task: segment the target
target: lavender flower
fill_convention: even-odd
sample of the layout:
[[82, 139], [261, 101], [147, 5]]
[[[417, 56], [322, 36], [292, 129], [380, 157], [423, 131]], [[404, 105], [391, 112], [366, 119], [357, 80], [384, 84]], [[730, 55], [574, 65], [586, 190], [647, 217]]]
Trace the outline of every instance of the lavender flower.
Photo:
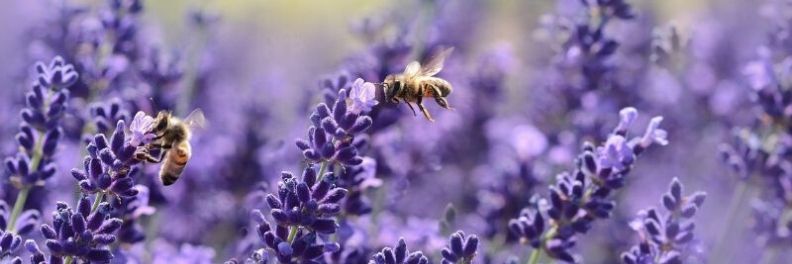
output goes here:
[[407, 245], [403, 238], [400, 238], [396, 247], [392, 249], [389, 247], [385, 247], [379, 252], [374, 255], [369, 262], [369, 264], [428, 264], [429, 260], [421, 251], [411, 252], [407, 249]]
[[20, 132], [15, 137], [20, 147], [20, 152], [14, 157], [6, 158], [5, 163], [6, 167], [11, 174], [11, 180], [15, 187], [22, 189], [28, 189], [35, 185], [43, 185], [44, 181], [54, 175], [56, 171], [53, 163], [55, 151], [57, 150], [58, 142], [62, 135], [62, 131], [59, 122], [66, 108], [66, 103], [69, 97], [68, 87], [76, 82], [78, 76], [72, 65], [65, 63], [62, 58], [56, 56], [48, 66], [42, 63], [37, 63], [35, 80], [31, 91], [26, 94], [27, 107], [20, 111], [23, 121], [20, 125]]
[[682, 197], [683, 187], [677, 178], [674, 178], [667, 193], [663, 195], [662, 203], [668, 213], [662, 217], [654, 208], [639, 212], [639, 218], [634, 222], [634, 227], [640, 234], [641, 242], [629, 251], [622, 254], [622, 261], [627, 264], [645, 264], [656, 263], [660, 264], [685, 263], [690, 250], [689, 245], [694, 238], [693, 232], [695, 227], [692, 219], [705, 200], [706, 192], [696, 192], [690, 196]]
[[135, 115], [129, 127], [129, 129], [132, 134], [129, 140], [129, 144], [133, 146], [137, 146], [144, 145], [148, 144], [152, 142], [156, 136], [155, 134], [151, 132], [154, 127], [154, 118], [148, 115], [141, 111], [138, 111]]
[[[87, 197], [83, 196], [78, 202], [74, 210], [64, 203], [57, 203], [57, 209], [53, 214], [53, 222], [52, 226], [45, 224], [41, 226], [41, 234], [47, 239], [45, 244], [51, 253], [50, 263], [71, 263], [72, 259], [77, 259], [88, 262], [108, 262], [114, 257], [107, 246], [116, 241], [116, 231], [122, 226], [123, 220], [116, 218], [109, 218], [110, 205], [104, 202], [96, 204], [92, 207]], [[27, 241], [26, 246], [36, 259], [43, 259], [43, 254], [32, 241]]]
[[360, 78], [359, 78], [354, 81], [350, 90], [349, 98], [347, 100], [348, 109], [350, 113], [359, 114], [364, 114], [369, 112], [379, 102], [375, 99], [376, 89], [374, 84], [367, 82]]
[[16, 221], [15, 225], [17, 229], [13, 230], [8, 228], [9, 220], [9, 207], [4, 201], [0, 201], [0, 261], [6, 262], [10, 259], [11, 263], [21, 263], [21, 259], [18, 257], [13, 257], [15, 252], [17, 251], [22, 242], [22, 239], [20, 235], [25, 235], [31, 232], [38, 223], [40, 217], [37, 210], [29, 210], [22, 213]]
[[266, 201], [271, 209], [270, 213], [276, 224], [273, 230], [261, 212], [257, 210], [253, 212], [254, 218], [258, 224], [257, 230], [260, 237], [265, 244], [274, 254], [280, 263], [291, 263], [295, 262], [308, 263], [319, 263], [316, 259], [322, 256], [324, 252], [333, 252], [338, 250], [338, 244], [326, 242], [322, 243], [318, 241], [319, 236], [336, 233], [339, 224], [331, 217], [339, 213], [341, 209], [339, 203], [348, 192], [344, 189], [333, 186], [334, 177], [332, 172], [328, 172], [322, 177], [318, 178], [315, 170], [310, 166], [305, 169], [301, 180], [296, 179], [291, 173], [286, 172], [282, 173], [281, 181], [278, 186], [278, 195], [270, 194], [266, 196]]
[[[744, 80], [750, 95], [753, 118], [751, 126], [733, 129], [733, 141], [719, 146], [724, 161], [738, 177], [735, 189], [735, 198], [727, 219], [736, 219], [738, 206], [748, 204], [748, 199], [741, 190], [756, 188], [764, 191], [750, 203], [753, 212], [752, 221], [758, 244], [764, 247], [765, 254], [781, 248], [786, 247], [792, 239], [789, 234], [792, 229], [792, 220], [787, 216], [792, 202], [792, 181], [789, 176], [792, 164], [789, 160], [792, 143], [792, 133], [786, 128], [792, 119], [789, 110], [792, 103], [789, 99], [792, 95], [790, 88], [789, 77], [790, 54], [788, 50], [788, 35], [792, 30], [788, 24], [789, 18], [777, 13], [773, 22], [779, 25], [767, 34], [768, 42], [759, 47], [758, 59], [743, 66]], [[725, 252], [731, 252], [724, 242], [731, 241], [735, 221], [728, 221], [726, 227], [722, 229], [712, 254], [714, 260], [720, 261], [729, 257]], [[784, 10], [788, 7], [780, 2], [770, 1], [765, 8]]]
[[335, 177], [331, 171], [318, 179], [315, 171], [312, 166], [308, 166], [303, 173], [302, 180], [297, 180], [290, 172], [283, 172], [278, 188], [278, 195], [270, 194], [265, 199], [272, 210], [271, 215], [278, 225], [285, 226], [304, 227], [322, 234], [330, 234], [335, 233], [337, 226], [334, 219], [329, 217], [339, 213], [341, 209], [338, 203], [347, 195], [347, 190], [334, 186]]
[[99, 193], [100, 197], [105, 194], [109, 194], [118, 197], [131, 197], [137, 195], [138, 191], [133, 188], [135, 184], [134, 179], [129, 175], [134, 175], [137, 169], [134, 165], [138, 164], [142, 159], [139, 155], [138, 145], [132, 145], [132, 139], [127, 139], [125, 132], [125, 121], [119, 121], [109, 143], [103, 134], [97, 134], [87, 147], [89, 155], [84, 158], [84, 170], [72, 169], [71, 174], [78, 181], [81, 191], [87, 194]]
[[124, 243], [133, 244], [141, 242], [145, 239], [145, 231], [139, 220], [144, 216], [152, 215], [157, 210], [148, 204], [149, 196], [149, 189], [143, 185], [137, 185], [132, 188], [138, 192], [135, 196], [118, 197], [112, 196], [108, 202], [111, 206], [110, 216], [116, 218], [123, 219], [123, 224], [117, 232], [118, 241]]
[[127, 121], [129, 117], [129, 113], [122, 108], [121, 104], [121, 100], [116, 98], [117, 99], [110, 100], [109, 103], [96, 103], [90, 106], [90, 111], [91, 117], [97, 133], [105, 134], [109, 136], [113, 129], [113, 125], [122, 120]]
[[463, 231], [458, 231], [450, 236], [448, 247], [442, 249], [441, 254], [443, 258], [442, 261], [443, 264], [457, 263], [462, 264], [468, 264], [473, 263], [473, 259], [476, 257], [479, 241], [478, 237], [474, 235], [467, 236]]
[[609, 218], [616, 204], [611, 197], [613, 193], [624, 186], [625, 178], [630, 171], [638, 155], [653, 143], [665, 143], [665, 133], [657, 127], [663, 118], [657, 117], [652, 119], [647, 129], [646, 136], [627, 141], [624, 124], [632, 123], [636, 115], [631, 107], [622, 111], [620, 124], [608, 138], [604, 146], [596, 147], [586, 143], [576, 162], [576, 168], [573, 173], [564, 172], [556, 176], [556, 183], [550, 187], [549, 200], [541, 200], [538, 206], [533, 206], [525, 209], [519, 218], [510, 221], [509, 226], [512, 232], [536, 249], [533, 256], [537, 259], [541, 249], [551, 257], [568, 262], [576, 262], [579, 260], [568, 251], [576, 244], [576, 234], [584, 234], [590, 229], [595, 219]]
[[358, 153], [358, 146], [365, 144], [365, 138], [356, 138], [355, 136], [360, 134], [370, 127], [372, 123], [372, 119], [367, 116], [352, 112], [347, 111], [346, 94], [346, 90], [341, 90], [339, 93], [332, 110], [324, 103], [317, 105], [316, 110], [312, 113], [310, 118], [313, 125], [309, 128], [308, 133], [309, 140], [296, 140], [297, 147], [301, 149], [305, 158], [314, 162], [331, 163], [339, 163], [345, 165], [358, 165], [362, 163], [362, 159]]

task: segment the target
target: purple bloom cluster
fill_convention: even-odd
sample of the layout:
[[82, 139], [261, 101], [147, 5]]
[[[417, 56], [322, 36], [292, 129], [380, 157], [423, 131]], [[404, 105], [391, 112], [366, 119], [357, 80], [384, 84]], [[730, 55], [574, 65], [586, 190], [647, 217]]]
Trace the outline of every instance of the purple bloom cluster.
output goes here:
[[118, 122], [109, 143], [103, 134], [97, 134], [87, 147], [88, 154], [83, 161], [84, 166], [83, 170], [73, 169], [71, 172], [72, 176], [76, 179], [82, 192], [86, 194], [93, 194], [98, 193], [102, 195], [107, 194], [117, 197], [132, 197], [138, 194], [137, 190], [133, 188], [135, 184], [134, 179], [130, 176], [135, 174], [137, 167], [132, 167], [141, 161], [141, 158], [136, 156], [139, 146], [130, 144], [132, 140], [126, 138], [124, 130], [126, 129], [125, 122], [121, 120]]
[[585, 144], [576, 161], [576, 168], [572, 173], [564, 172], [556, 176], [556, 183], [549, 187], [549, 200], [543, 200], [533, 206], [524, 209], [519, 218], [511, 220], [509, 224], [510, 229], [524, 242], [539, 250], [545, 251], [549, 256], [568, 262], [578, 262], [569, 250], [577, 243], [577, 234], [587, 233], [595, 220], [609, 218], [616, 204], [612, 199], [614, 192], [624, 187], [626, 178], [633, 166], [636, 159], [646, 148], [655, 143], [663, 145], [667, 143], [665, 131], [658, 128], [663, 117], [656, 117], [651, 120], [644, 136], [627, 140], [627, 127], [634, 122], [638, 114], [635, 108], [626, 108], [619, 112], [621, 117], [619, 124], [609, 136], [604, 145], [596, 147], [591, 144]]
[[282, 173], [281, 180], [278, 187], [278, 196], [271, 194], [265, 198], [271, 210], [271, 214], [277, 225], [297, 228], [302, 227], [323, 234], [334, 234], [338, 226], [331, 217], [339, 213], [341, 209], [338, 203], [345, 197], [347, 190], [334, 186], [335, 177], [332, 172], [328, 172], [323, 175], [318, 176], [315, 170], [310, 166], [304, 170], [301, 180], [297, 180], [291, 173], [287, 172]]
[[[340, 90], [331, 110], [325, 102], [318, 105], [310, 117], [312, 124], [308, 131], [308, 140], [296, 140], [297, 147], [301, 149], [305, 158], [313, 162], [322, 162], [337, 163], [345, 165], [360, 165], [364, 160], [359, 156], [358, 147], [366, 143], [365, 137], [354, 137], [370, 127], [373, 120], [360, 112], [348, 111], [347, 99], [348, 99], [346, 90]], [[352, 109], [360, 110], [358, 104], [363, 104], [367, 108], [370, 103], [358, 99], [352, 99]], [[364, 89], [358, 86], [357, 90]], [[374, 99], [369, 97], [368, 102]]]
[[475, 235], [467, 236], [463, 231], [457, 231], [450, 236], [449, 241], [449, 245], [441, 251], [442, 258], [442, 263], [447, 264], [453, 263], [466, 264], [472, 263], [477, 253], [479, 242], [479, 238]]
[[69, 98], [69, 87], [76, 82], [78, 76], [72, 65], [65, 63], [61, 57], [55, 57], [49, 65], [42, 63], [35, 64], [36, 74], [31, 91], [26, 94], [26, 107], [19, 112], [23, 121], [20, 126], [16, 139], [20, 147], [20, 151], [15, 157], [7, 158], [5, 162], [6, 167], [11, 174], [11, 180], [18, 189], [29, 188], [34, 185], [43, 185], [44, 181], [56, 174], [56, 168], [53, 162], [58, 143], [63, 133], [59, 121], [65, 111], [67, 102]]
[[[233, 9], [166, 1], [121, 0], [91, 1], [29, 1], [5, 7], [2, 17], [0, 80], [10, 89], [0, 89], [0, 117], [21, 121], [0, 123], [0, 150], [4, 158], [0, 195], [0, 263], [220, 263], [236, 264], [309, 263], [315, 264], [542, 263], [784, 263], [792, 253], [792, 109], [792, 27], [789, 4], [781, 0], [719, 1], [711, 8], [689, 9], [680, 20], [680, 3], [636, 3], [626, 0], [554, 0], [552, 6], [531, 1], [411, 0], [372, 5], [243, 3]], [[406, 101], [429, 100], [436, 94], [409, 94], [448, 82], [450, 110], [427, 104], [436, 122], [413, 118], [407, 107], [385, 100], [384, 77], [391, 75], [412, 81], [400, 82]], [[455, 50], [440, 69], [418, 69], [418, 76], [408, 76], [407, 64], [428, 66], [431, 57], [448, 47]], [[203, 130], [191, 126], [186, 115], [196, 108], [205, 114], [209, 124]], [[168, 128], [190, 128], [158, 130], [156, 113], [171, 113]], [[248, 10], [267, 10], [279, 14], [262, 20], [249, 18]], [[160, 180], [160, 173], [179, 173], [177, 183], [165, 186]], [[706, 191], [709, 200], [726, 201], [722, 207], [702, 207]], [[25, 84], [25, 66], [42, 59], [49, 62], [36, 64]], [[681, 182], [701, 190], [685, 196]], [[653, 210], [654, 194], [662, 192], [661, 207]], [[639, 116], [636, 108], [663, 116]], [[648, 151], [653, 145], [670, 145], [659, 151]], [[291, 22], [296, 7], [300, 24]], [[727, 170], [738, 177], [723, 177]]]
[[[14, 224], [16, 229], [9, 229], [10, 220], [9, 207], [4, 201], [0, 201], [0, 257], [4, 261], [9, 261], [8, 256], [12, 256], [19, 248], [22, 243], [22, 239], [19, 235], [25, 235], [31, 232], [38, 223], [40, 217], [37, 210], [29, 210], [23, 213]], [[14, 257], [10, 261], [14, 263], [21, 263], [21, 259]]]
[[[47, 262], [52, 263], [70, 263], [74, 258], [89, 262], [108, 262], [113, 258], [113, 254], [107, 246], [115, 242], [117, 238], [115, 234], [124, 222], [119, 218], [109, 218], [110, 205], [104, 202], [91, 204], [87, 197], [83, 196], [79, 201], [75, 209], [70, 208], [66, 203], [58, 203], [53, 214], [53, 222], [52, 226], [45, 224], [41, 226], [41, 234], [47, 239], [45, 243], [50, 252], [51, 256]], [[44, 253], [30, 239], [26, 244], [36, 263], [44, 259]]]
[[[320, 241], [320, 235], [334, 233], [337, 228], [336, 220], [329, 218], [316, 218], [311, 215], [300, 215], [301, 208], [295, 208], [297, 211], [290, 211], [292, 219], [288, 219], [290, 216], [275, 208], [271, 213], [275, 221], [274, 231], [262, 213], [257, 210], [253, 212], [254, 218], [258, 223], [257, 232], [264, 243], [274, 254], [279, 263], [320, 263], [318, 259], [326, 252], [333, 252], [338, 250], [338, 244]], [[309, 200], [310, 204], [306, 204], [306, 210], [327, 211], [329, 207], [335, 207], [337, 214], [338, 204], [324, 203], [322, 209], [318, 209], [316, 200]], [[250, 259], [261, 260], [265, 254], [256, 252]], [[268, 198], [270, 204], [278, 202], [277, 198]], [[296, 197], [283, 197], [287, 199], [300, 199]], [[300, 221], [292, 224], [287, 223], [293, 220]], [[289, 193], [290, 196], [296, 196], [296, 193]]]
[[376, 253], [369, 262], [369, 264], [429, 264], [429, 259], [420, 251], [410, 252], [407, 247], [406, 243], [403, 238], [400, 238], [396, 247], [394, 248], [387, 247], [383, 248], [380, 252]]
[[118, 121], [126, 121], [130, 118], [130, 114], [122, 108], [121, 101], [118, 99], [114, 99], [107, 103], [102, 103], [102, 102], [94, 104], [90, 107], [90, 114], [97, 133], [105, 134], [109, 136], [114, 130], [113, 124], [117, 124]]
[[692, 219], [700, 209], [706, 197], [706, 192], [696, 192], [688, 196], [683, 196], [683, 187], [679, 180], [674, 178], [667, 193], [663, 195], [662, 204], [668, 212], [666, 215], [660, 215], [657, 210], [653, 208], [639, 213], [639, 218], [635, 222], [634, 228], [639, 232], [641, 239], [640, 243], [629, 251], [622, 254], [623, 262], [627, 264], [641, 264], [656, 263], [661, 264], [684, 263], [688, 262], [686, 255], [691, 251], [689, 245], [694, 238], [695, 225]]

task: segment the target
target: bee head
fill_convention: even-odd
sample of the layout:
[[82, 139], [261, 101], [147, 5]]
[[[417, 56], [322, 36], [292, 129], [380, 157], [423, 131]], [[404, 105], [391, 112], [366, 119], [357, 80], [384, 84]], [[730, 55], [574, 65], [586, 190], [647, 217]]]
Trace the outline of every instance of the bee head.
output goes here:
[[403, 88], [403, 83], [399, 80], [394, 80], [392, 85], [389, 90], [389, 92], [387, 95], [388, 99], [395, 102], [396, 100], [396, 98], [395, 98], [400, 92]]
[[159, 112], [155, 120], [155, 126], [153, 130], [156, 131], [163, 131], [167, 128], [168, 128], [170, 122], [171, 116], [170, 112], [164, 111], [160, 111], [162, 112]]
[[394, 76], [390, 75], [381, 83], [382, 87], [383, 94], [385, 101], [390, 102], [394, 102], [394, 103], [398, 102], [396, 98], [397, 94], [402, 88], [403, 84], [397, 79]]

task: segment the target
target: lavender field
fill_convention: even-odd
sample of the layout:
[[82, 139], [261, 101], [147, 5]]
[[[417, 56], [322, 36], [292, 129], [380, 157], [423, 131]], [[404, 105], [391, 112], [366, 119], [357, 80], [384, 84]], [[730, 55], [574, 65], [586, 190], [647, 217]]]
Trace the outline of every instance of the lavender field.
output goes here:
[[637, 264], [712, 263], [792, 263], [792, 0], [404, 0], [376, 1], [240, 0], [5, 0], [0, 12], [0, 159], [0, 263], [148, 263], [463, 264], [614, 263]]

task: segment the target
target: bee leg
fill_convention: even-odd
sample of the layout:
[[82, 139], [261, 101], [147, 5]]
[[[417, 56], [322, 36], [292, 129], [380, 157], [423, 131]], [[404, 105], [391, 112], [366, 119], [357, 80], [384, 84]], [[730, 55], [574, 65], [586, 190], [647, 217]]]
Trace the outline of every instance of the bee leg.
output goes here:
[[405, 100], [404, 102], [406, 103], [406, 104], [414, 114], [414, 116], [417, 116], [417, 113], [410, 103], [411, 102], [409, 102]]
[[423, 114], [429, 121], [434, 122], [434, 120], [431, 116], [428, 111], [422, 103], [419, 103], [417, 104], [419, 108], [422, 112]]
[[442, 97], [435, 97], [435, 101], [436, 101], [438, 105], [446, 109], [453, 110], [448, 104], [447, 99]]
[[[416, 103], [423, 114], [429, 121], [434, 122], [433, 118], [431, 116], [428, 111], [423, 104], [422, 99], [423, 101], [423, 97], [418, 97]], [[421, 94], [423, 94], [423, 89], [420, 90]]]
[[168, 149], [172, 148], [172, 144], [155, 144], [153, 143], [148, 145], [148, 148], [159, 148], [164, 150], [168, 150]]
[[451, 109], [451, 108], [448, 104], [448, 103], [445, 97], [439, 96], [442, 94], [438, 88], [434, 86], [432, 86], [432, 88], [434, 92], [434, 98], [438, 105], [446, 109]]
[[162, 160], [164, 156], [164, 152], [161, 152], [158, 158], [152, 156], [148, 153], [143, 151], [139, 151], [135, 153], [135, 158], [138, 160], [144, 160], [148, 162], [155, 163], [160, 163]]

